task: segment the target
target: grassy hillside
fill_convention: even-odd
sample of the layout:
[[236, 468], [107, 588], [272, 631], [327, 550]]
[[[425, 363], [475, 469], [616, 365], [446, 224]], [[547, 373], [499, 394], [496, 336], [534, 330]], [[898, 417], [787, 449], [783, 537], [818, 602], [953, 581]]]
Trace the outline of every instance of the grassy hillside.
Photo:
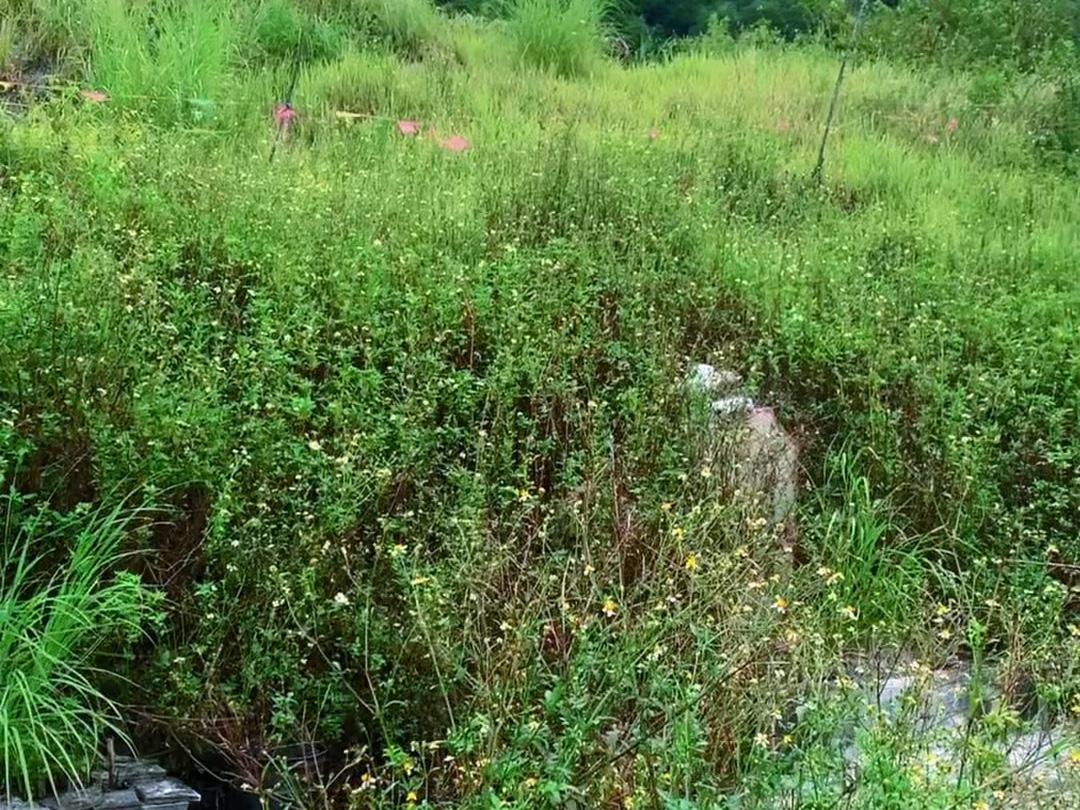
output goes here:
[[[991, 656], [1005, 684], [1057, 713], [1080, 712], [1079, 351], [1080, 194], [1061, 154], [1061, 83], [1026, 76], [988, 91], [985, 77], [859, 62], [846, 78], [821, 185], [809, 181], [839, 60], [823, 47], [705, 38], [662, 62], [620, 68], [577, 26], [581, 10], [494, 22], [442, 18], [424, 3], [334, 5], [189, 3], [175, 9], [97, 0], [84, 4], [22, 3], [18, 46], [55, 54], [70, 83], [22, 100], [0, 122], [0, 450], [9, 532], [43, 513], [78, 531], [79, 505], [133, 490], [163, 517], [129, 534], [143, 580], [166, 594], [165, 612], [106, 666], [129, 679], [97, 682], [139, 722], [132, 733], [226, 756], [237, 779], [257, 786], [265, 774], [245, 744], [323, 740], [343, 770], [327, 795], [334, 806], [711, 806], [737, 785], [746, 806], [767, 807], [793, 785], [824, 780], [841, 755], [818, 742], [843, 708], [804, 709], [846, 652], [904, 648], [924, 661]], [[724, 498], [695, 451], [699, 437], [680, 383], [694, 361], [739, 369], [802, 442], [801, 544], [808, 563], [792, 572], [777, 538]], [[898, 752], [891, 776], [871, 775], [852, 790], [850, 807], [970, 807], [996, 787], [993, 756], [938, 784], [915, 779]], [[300, 55], [293, 119], [284, 133], [273, 118]], [[902, 743], [883, 734], [862, 744], [899, 752]], [[1009, 718], [992, 717], [977, 732], [990, 740]]]

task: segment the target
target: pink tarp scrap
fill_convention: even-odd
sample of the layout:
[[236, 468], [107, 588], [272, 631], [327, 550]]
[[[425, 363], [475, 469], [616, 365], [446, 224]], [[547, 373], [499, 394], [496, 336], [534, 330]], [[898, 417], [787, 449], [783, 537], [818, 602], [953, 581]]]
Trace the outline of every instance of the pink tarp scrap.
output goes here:
[[283, 128], [287, 128], [296, 118], [298, 114], [294, 107], [290, 103], [286, 102], [277, 106], [274, 111], [274, 120], [278, 127]]
[[88, 101], [95, 103], [99, 103], [107, 101], [109, 99], [109, 95], [103, 91], [90, 89], [84, 89], [80, 91], [80, 96]]
[[457, 152], [461, 152], [469, 149], [470, 143], [466, 137], [461, 135], [453, 135], [440, 141], [441, 146], [451, 151]]
[[396, 125], [399, 132], [404, 135], [417, 135], [420, 131], [420, 124], [418, 121], [405, 119], [403, 120], [399, 120]]

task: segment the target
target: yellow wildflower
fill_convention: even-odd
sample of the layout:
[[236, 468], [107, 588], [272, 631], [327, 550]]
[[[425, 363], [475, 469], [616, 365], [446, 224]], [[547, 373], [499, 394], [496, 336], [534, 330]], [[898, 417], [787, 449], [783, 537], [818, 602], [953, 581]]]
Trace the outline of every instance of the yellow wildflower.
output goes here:
[[694, 553], [690, 553], [685, 560], [685, 568], [690, 571], [697, 570], [699, 563], [698, 555]]
[[789, 605], [789, 601], [785, 598], [781, 596], [777, 596], [774, 601], [773, 606], [777, 611], [779, 613], [783, 614], [787, 612]]
[[407, 793], [406, 800], [409, 804], [416, 804], [418, 800], [418, 796], [417, 791], [411, 790]]
[[609, 597], [603, 602], [603, 611], [606, 616], [613, 617], [616, 615], [618, 608], [616, 601]]

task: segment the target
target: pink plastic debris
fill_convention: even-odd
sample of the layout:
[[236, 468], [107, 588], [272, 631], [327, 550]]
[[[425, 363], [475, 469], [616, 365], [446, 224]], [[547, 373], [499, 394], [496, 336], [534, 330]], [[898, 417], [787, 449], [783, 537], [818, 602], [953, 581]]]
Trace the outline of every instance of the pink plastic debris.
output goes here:
[[90, 89], [84, 89], [79, 92], [81, 96], [88, 101], [95, 103], [100, 103], [109, 99], [109, 95], [103, 91]]
[[468, 139], [461, 135], [453, 135], [441, 141], [440, 145], [447, 149], [456, 152], [466, 151], [470, 146]]
[[274, 111], [274, 118], [277, 125], [282, 128], [286, 128], [294, 121], [297, 116], [297, 111], [290, 103], [286, 102], [277, 106]]
[[413, 120], [405, 119], [403, 120], [399, 120], [396, 125], [399, 132], [404, 135], [417, 135], [420, 131], [420, 122]]
[[947, 123], [945, 128], [950, 134], [956, 132], [959, 126], [959, 123], [957, 117], [951, 117]]
[[653, 128], [648, 131], [648, 136], [650, 140], [657, 140], [660, 136], [660, 132], [657, 128]]

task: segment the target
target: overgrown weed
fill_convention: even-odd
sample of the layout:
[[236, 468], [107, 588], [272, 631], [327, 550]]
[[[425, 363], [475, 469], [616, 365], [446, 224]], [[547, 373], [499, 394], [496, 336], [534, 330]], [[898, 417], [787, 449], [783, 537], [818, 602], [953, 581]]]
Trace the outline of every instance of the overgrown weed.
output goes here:
[[[254, 781], [275, 770], [243, 744], [336, 741], [347, 747], [314, 796], [348, 805], [716, 806], [742, 786], [744, 806], [771, 807], [785, 796], [874, 807], [982, 801], [983, 780], [920, 780], [914, 729], [873, 723], [857, 739], [870, 764], [852, 791], [832, 780], [844, 757], [832, 734], [855, 716], [826, 686], [853, 647], [905, 643], [930, 665], [957, 655], [1001, 658], [1012, 690], [1059, 714], [1078, 711], [1075, 446], [1075, 192], [1030, 142], [1029, 123], [1053, 92], [1020, 103], [994, 84], [876, 64], [852, 72], [821, 189], [807, 182], [835, 59], [821, 48], [744, 43], [711, 57], [694, 53], [624, 70], [599, 60], [596, 8], [581, 29], [564, 6], [527, 7], [554, 22], [444, 23], [429, 5], [408, 7], [369, 43], [345, 14], [376, 7], [273, 4], [247, 16], [206, 1], [160, 16], [103, 0], [86, 6], [95, 24], [88, 74], [108, 100], [61, 96], [0, 131], [0, 285], [0, 457], [21, 488], [82, 500], [131, 478], [185, 487], [177, 525], [154, 535], [163, 584], [176, 596], [159, 648], [123, 669], [153, 691], [123, 695], [192, 746], [214, 746]], [[682, 379], [699, 360], [739, 370], [800, 438], [806, 487], [802, 531], [809, 564], [793, 572], [779, 540], [718, 490], [719, 472], [699, 463]], [[335, 46], [301, 56], [295, 128], [269, 160], [273, 120], [298, 42], [321, 30]], [[518, 69], [499, 53], [515, 37], [525, 56], [544, 69]], [[215, 122], [191, 117], [191, 98], [214, 102]], [[431, 56], [444, 31], [461, 62]], [[250, 34], [268, 62], [243, 57]]]

